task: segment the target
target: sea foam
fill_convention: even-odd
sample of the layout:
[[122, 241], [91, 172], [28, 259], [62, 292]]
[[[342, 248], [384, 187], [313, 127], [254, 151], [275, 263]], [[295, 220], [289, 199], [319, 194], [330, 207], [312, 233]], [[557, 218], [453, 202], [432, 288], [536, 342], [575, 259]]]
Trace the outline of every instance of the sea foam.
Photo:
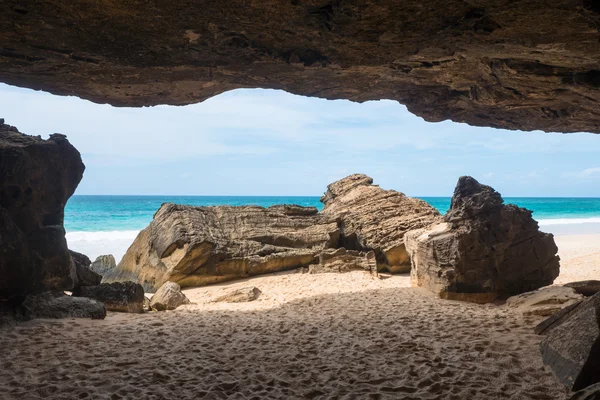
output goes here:
[[100, 255], [112, 254], [118, 263], [123, 256], [138, 234], [138, 230], [131, 230], [127, 231], [81, 231], [67, 232], [66, 237], [68, 245], [70, 249], [87, 255], [92, 261]]

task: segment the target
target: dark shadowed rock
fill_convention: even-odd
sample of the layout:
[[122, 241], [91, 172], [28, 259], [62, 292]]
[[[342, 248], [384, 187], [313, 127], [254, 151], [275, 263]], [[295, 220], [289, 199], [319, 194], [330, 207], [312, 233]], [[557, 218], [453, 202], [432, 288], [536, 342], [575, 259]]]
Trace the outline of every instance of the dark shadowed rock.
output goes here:
[[102, 278], [102, 276], [93, 271], [89, 267], [91, 263], [90, 259], [86, 255], [69, 250], [73, 261], [75, 265], [76, 276], [77, 278], [74, 287], [85, 286], [91, 286], [100, 285]]
[[600, 383], [597, 383], [579, 391], [573, 394], [568, 400], [600, 400]]
[[250, 302], [256, 300], [262, 293], [257, 287], [250, 287], [242, 288], [234, 290], [216, 298], [213, 302], [241, 303], [239, 302]]
[[20, 307], [22, 314], [29, 318], [51, 318], [55, 319], [66, 318], [81, 318], [104, 319], [106, 315], [106, 309], [104, 303], [88, 298], [68, 296], [62, 292], [44, 292], [44, 293], [33, 295], [28, 295]]
[[113, 255], [109, 254], [110, 255], [102, 255], [98, 256], [94, 262], [90, 264], [90, 269], [99, 274], [103, 276], [110, 273], [116, 268], [116, 263], [115, 259]]
[[54, 134], [44, 141], [38, 136], [30, 136], [22, 134], [14, 127], [4, 124], [4, 120], [0, 119], [0, 299], [52, 290], [72, 290], [76, 277], [74, 265], [67, 247], [63, 222], [65, 204], [74, 191], [82, 177], [84, 167], [79, 153], [68, 141], [64, 135]]
[[406, 196], [402, 193], [392, 190], [385, 190], [374, 184], [372, 178], [362, 174], [354, 174], [328, 185], [328, 189], [320, 201], [325, 205], [321, 214], [341, 221], [339, 246], [349, 250], [374, 251], [379, 269], [387, 268], [390, 272], [397, 273], [410, 271], [410, 260], [405, 248], [404, 236], [407, 231], [421, 228], [442, 220], [438, 211], [424, 201]]
[[574, 289], [560, 286], [552, 286], [534, 291], [524, 293], [508, 298], [506, 303], [509, 308], [514, 308], [526, 315], [530, 315], [549, 316], [558, 312], [563, 309], [580, 302], [584, 297], [580, 294], [576, 293]]
[[565, 307], [554, 313], [548, 318], [539, 323], [534, 329], [534, 332], [539, 335], [544, 335], [548, 333], [552, 329], [560, 325], [564, 320], [566, 316], [570, 313], [584, 301], [580, 300]]
[[499, 297], [506, 297], [530, 291], [552, 284], [559, 272], [559, 260], [553, 235], [540, 232], [537, 223], [531, 216], [531, 211], [512, 205], [504, 205], [501, 196], [489, 186], [482, 185], [470, 177], [461, 177], [455, 190], [451, 207], [442, 223], [423, 229], [410, 232], [406, 235], [406, 247], [412, 259], [411, 281], [413, 285], [427, 288], [442, 298], [478, 302], [489, 302]]
[[308, 267], [308, 272], [312, 274], [325, 273], [340, 273], [354, 271], [364, 271], [377, 275], [377, 268], [374, 251], [364, 252], [355, 251], [342, 248], [333, 250], [333, 249], [324, 250], [319, 256], [319, 262]]
[[302, 267], [315, 262], [321, 250], [337, 245], [339, 238], [339, 230], [336, 222], [317, 213], [317, 208], [283, 205], [266, 208], [254, 206], [233, 207], [229, 206], [207, 207], [194, 207], [166, 203], [161, 206], [150, 225], [139, 234], [117, 267], [104, 275], [104, 281], [133, 280], [142, 283], [149, 292], [155, 290], [168, 280], [184, 286], [199, 286], [249, 276]]
[[181, 305], [190, 303], [188, 298], [181, 291], [181, 287], [177, 283], [171, 282], [167, 282], [162, 285], [152, 297], [149, 305], [152, 310], [158, 311], [173, 310]]
[[589, 297], [599, 292], [600, 292], [600, 281], [596, 280], [588, 280], [586, 281], [581, 281], [568, 283], [563, 286], [567, 287], [572, 288], [578, 293], [584, 296]]
[[73, 293], [74, 296], [89, 298], [103, 302], [107, 310], [111, 311], [133, 313], [142, 313], [144, 302], [144, 290], [142, 286], [133, 282], [116, 282], [114, 283], [103, 283], [96, 286], [83, 286], [77, 289]]
[[552, 328], [540, 344], [541, 351], [544, 363], [550, 366], [556, 375], [570, 390], [577, 391], [600, 382], [600, 293], [586, 299], [563, 318], [558, 326]]

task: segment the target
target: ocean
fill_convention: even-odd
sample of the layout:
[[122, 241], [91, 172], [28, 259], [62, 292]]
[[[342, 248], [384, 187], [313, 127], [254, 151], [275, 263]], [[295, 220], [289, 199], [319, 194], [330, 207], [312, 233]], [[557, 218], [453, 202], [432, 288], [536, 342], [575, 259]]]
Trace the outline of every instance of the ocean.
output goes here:
[[[75, 195], [69, 201], [65, 210], [65, 228], [67, 232], [67, 240], [70, 248], [88, 255], [92, 260], [103, 254], [113, 254], [117, 260], [121, 258], [140, 230], [147, 226], [152, 219], [153, 215], [162, 203], [169, 202], [198, 206], [225, 205], [257, 205], [266, 207], [276, 204], [298, 204], [304, 206], [314, 206], [321, 210], [322, 205], [316, 196], [183, 196], [99, 196]], [[600, 233], [600, 198], [505, 198], [505, 203], [512, 203], [533, 211], [533, 216], [539, 223], [542, 230], [556, 234]], [[445, 214], [450, 205], [450, 197], [420, 197]]]

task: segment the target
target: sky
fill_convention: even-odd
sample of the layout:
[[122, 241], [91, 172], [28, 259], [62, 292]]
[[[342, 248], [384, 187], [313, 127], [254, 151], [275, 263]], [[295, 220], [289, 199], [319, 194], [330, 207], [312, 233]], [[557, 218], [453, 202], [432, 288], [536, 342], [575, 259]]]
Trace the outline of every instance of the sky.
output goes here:
[[476, 127], [452, 122], [430, 123], [414, 115], [396, 101], [373, 101], [360, 104], [344, 100], [328, 100], [298, 96], [275, 90], [243, 89], [228, 92], [194, 105], [122, 108], [0, 84], [0, 116], [22, 132], [47, 138], [51, 133], [64, 133], [81, 154], [87, 170], [75, 194], [196, 195], [297, 195], [320, 196], [329, 183], [353, 173], [365, 173], [383, 188], [398, 190], [413, 196], [451, 196], [458, 177], [468, 174], [493, 187], [507, 197], [600, 197], [600, 136], [587, 133], [568, 134], [512, 131]]

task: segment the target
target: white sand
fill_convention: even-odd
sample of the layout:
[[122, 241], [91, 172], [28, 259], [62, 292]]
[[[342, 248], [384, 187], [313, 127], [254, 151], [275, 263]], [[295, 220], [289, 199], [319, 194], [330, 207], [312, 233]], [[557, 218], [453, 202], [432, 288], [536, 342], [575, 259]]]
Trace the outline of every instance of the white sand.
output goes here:
[[[539, 320], [534, 317], [525, 317], [503, 306], [471, 304], [435, 299], [423, 290], [411, 288], [407, 275], [375, 280], [367, 273], [310, 275], [295, 273], [283, 273], [209, 287], [185, 290], [192, 303], [175, 311], [137, 315], [110, 313], [105, 321], [80, 320], [32, 321], [0, 333], [0, 398], [65, 398], [238, 399], [346, 398], [459, 399], [562, 399], [567, 397], [562, 386], [542, 364], [538, 346], [540, 338], [532, 333], [532, 328]], [[556, 237], [562, 259], [562, 272], [557, 282], [599, 278], [600, 235]], [[229, 290], [250, 285], [258, 287], [264, 293], [255, 302], [236, 304], [212, 303], [213, 299]]]

